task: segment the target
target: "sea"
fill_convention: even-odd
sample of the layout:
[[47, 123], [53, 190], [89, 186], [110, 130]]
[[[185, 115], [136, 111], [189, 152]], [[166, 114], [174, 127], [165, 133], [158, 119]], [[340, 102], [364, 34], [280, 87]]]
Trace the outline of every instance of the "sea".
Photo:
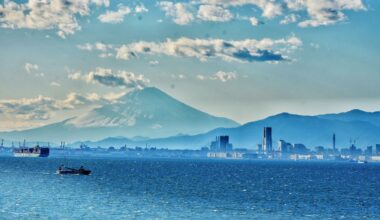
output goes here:
[[[0, 158], [0, 219], [203, 219], [357, 219], [380, 219], [380, 164], [373, 163], [363, 164], [344, 162], [322, 162], [280, 161], [181, 159], [112, 158], [18, 158], [4, 156]], [[61, 163], [75, 167], [84, 166], [92, 170], [91, 176], [63, 175], [55, 174], [56, 169]]]

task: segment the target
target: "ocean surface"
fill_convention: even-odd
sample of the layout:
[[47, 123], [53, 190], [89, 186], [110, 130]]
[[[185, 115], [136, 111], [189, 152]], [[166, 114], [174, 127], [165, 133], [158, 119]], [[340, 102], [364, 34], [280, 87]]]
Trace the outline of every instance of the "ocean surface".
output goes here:
[[[344, 162], [305, 162], [255, 161], [168, 159], [131, 159], [93, 158], [87, 159], [29, 158], [0, 157], [0, 219], [380, 219], [380, 164], [360, 164]], [[89, 176], [61, 176], [55, 174], [56, 167], [63, 163], [75, 166], [83, 165], [94, 172]]]

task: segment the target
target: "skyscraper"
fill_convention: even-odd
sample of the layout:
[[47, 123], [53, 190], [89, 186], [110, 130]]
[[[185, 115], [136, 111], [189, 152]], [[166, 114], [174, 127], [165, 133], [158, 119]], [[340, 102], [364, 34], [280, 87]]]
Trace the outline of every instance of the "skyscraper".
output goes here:
[[264, 131], [263, 144], [263, 151], [267, 153], [268, 153], [272, 152], [273, 148], [272, 147], [272, 128], [270, 127], [264, 127]]
[[289, 149], [288, 148], [288, 144], [287, 142], [283, 140], [279, 140], [278, 145], [278, 150], [282, 153], [287, 153]]
[[211, 151], [217, 152], [221, 152], [232, 151], [232, 147], [233, 148], [231, 143], [229, 143], [229, 136], [225, 135], [223, 136], [217, 136], [215, 141], [212, 142], [210, 146]]
[[219, 139], [220, 150], [223, 151], [227, 151], [227, 147], [229, 142], [229, 136], [220, 136]]

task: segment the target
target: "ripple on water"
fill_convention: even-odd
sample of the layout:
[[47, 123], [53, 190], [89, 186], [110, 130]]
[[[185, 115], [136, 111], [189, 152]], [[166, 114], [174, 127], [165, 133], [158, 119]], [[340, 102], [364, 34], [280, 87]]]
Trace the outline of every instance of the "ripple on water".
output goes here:
[[356, 164], [334, 163], [319, 163], [240, 161], [171, 160], [89, 159], [72, 159], [67, 162], [74, 166], [84, 165], [93, 169], [93, 176], [62, 176], [54, 174], [55, 168], [64, 161], [51, 158], [27, 160], [20, 158], [0, 158], [0, 219], [155, 219], [305, 219], [362, 219], [380, 219], [380, 191], [377, 186], [380, 181], [380, 165], [356, 166]]

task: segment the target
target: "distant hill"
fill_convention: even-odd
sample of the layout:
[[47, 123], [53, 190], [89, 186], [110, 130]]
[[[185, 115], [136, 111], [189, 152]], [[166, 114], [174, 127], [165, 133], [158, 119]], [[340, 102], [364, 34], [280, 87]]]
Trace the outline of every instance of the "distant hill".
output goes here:
[[326, 119], [336, 120], [347, 121], [359, 121], [368, 122], [376, 126], [380, 126], [380, 112], [367, 112], [357, 109], [355, 109], [350, 111], [341, 113], [320, 115], [318, 117]]
[[154, 87], [150, 87], [140, 90], [136, 90], [128, 93], [113, 104], [107, 104], [74, 118], [37, 128], [22, 131], [6, 132], [0, 133], [0, 137], [10, 140], [27, 140], [59, 142], [63, 140], [70, 142], [84, 140], [97, 140], [113, 136], [135, 137], [136, 136], [154, 138], [169, 136], [180, 134], [196, 134], [206, 132], [213, 129], [221, 127], [237, 127], [239, 124], [229, 119], [221, 117], [216, 117], [196, 109], [177, 100], [160, 90]]
[[[347, 147], [350, 143], [350, 139], [357, 139], [356, 143], [361, 147], [365, 147], [368, 145], [373, 145], [380, 142], [380, 128], [372, 123], [365, 120], [361, 121], [356, 118], [351, 121], [346, 118], [345, 120], [333, 119], [325, 119], [324, 116], [304, 116], [285, 113], [281, 113], [258, 121], [248, 123], [235, 128], [223, 128], [215, 129], [206, 133], [197, 135], [185, 135], [139, 141], [132, 141], [128, 139], [117, 139], [117, 141], [112, 141], [108, 139], [98, 142], [86, 142], [90, 146], [121, 146], [126, 144], [131, 147], [136, 146], [145, 146], [145, 144], [162, 148], [185, 149], [183, 148], [198, 149], [203, 146], [208, 146], [213, 139], [218, 135], [229, 135], [231, 141], [235, 147], [241, 147], [256, 148], [256, 144], [262, 142], [263, 127], [270, 126], [273, 128], [273, 139], [275, 147], [277, 146], [277, 140], [282, 139], [292, 143], [302, 143], [310, 147], [321, 146], [332, 147], [332, 134], [335, 133], [337, 138], [337, 147]], [[336, 115], [335, 119], [343, 116]]]

